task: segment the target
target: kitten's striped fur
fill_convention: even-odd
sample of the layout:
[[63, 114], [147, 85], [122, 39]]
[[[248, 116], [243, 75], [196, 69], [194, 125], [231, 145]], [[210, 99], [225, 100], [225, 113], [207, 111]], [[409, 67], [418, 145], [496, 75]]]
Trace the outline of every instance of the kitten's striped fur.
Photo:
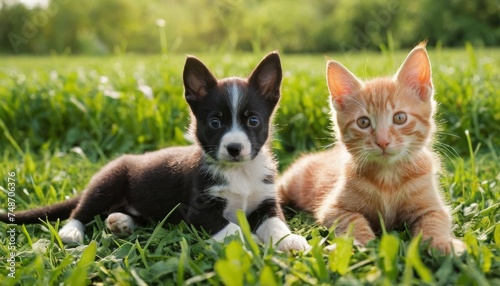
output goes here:
[[439, 192], [438, 174], [440, 167], [439, 157], [432, 150], [432, 140], [435, 129], [434, 116], [436, 105], [433, 96], [430, 62], [423, 42], [413, 49], [393, 78], [378, 78], [363, 82], [338, 62], [329, 61], [327, 65], [327, 81], [331, 97], [332, 116], [337, 140], [334, 148], [323, 152], [303, 156], [286, 171], [280, 182], [280, 195], [283, 203], [291, 203], [302, 209], [312, 212], [319, 223], [328, 227], [335, 225], [338, 234], [345, 233], [352, 223], [356, 242], [363, 245], [375, 237], [381, 230], [378, 213], [382, 216], [387, 229], [401, 228], [405, 222], [410, 228], [413, 236], [422, 231], [424, 241], [431, 239], [430, 245], [446, 253], [450, 252], [453, 247], [458, 252], [465, 250], [465, 244], [451, 236], [451, 215]]

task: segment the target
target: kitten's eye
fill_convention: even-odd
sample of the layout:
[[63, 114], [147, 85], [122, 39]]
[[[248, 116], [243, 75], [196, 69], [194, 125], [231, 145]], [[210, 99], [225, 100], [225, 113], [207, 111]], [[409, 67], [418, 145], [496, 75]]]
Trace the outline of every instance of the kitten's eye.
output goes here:
[[257, 127], [259, 125], [260, 121], [258, 117], [256, 116], [252, 116], [248, 118], [247, 125], [250, 127]]
[[399, 125], [404, 124], [407, 120], [407, 114], [403, 112], [398, 112], [400, 113], [395, 114], [393, 118], [394, 123], [399, 124]]
[[360, 128], [364, 129], [370, 126], [370, 122], [369, 118], [365, 117], [360, 117], [362, 118], [357, 119], [357, 124]]
[[209, 121], [210, 128], [211, 126], [213, 129], [217, 129], [221, 127], [221, 123], [219, 119], [217, 118], [211, 118]]

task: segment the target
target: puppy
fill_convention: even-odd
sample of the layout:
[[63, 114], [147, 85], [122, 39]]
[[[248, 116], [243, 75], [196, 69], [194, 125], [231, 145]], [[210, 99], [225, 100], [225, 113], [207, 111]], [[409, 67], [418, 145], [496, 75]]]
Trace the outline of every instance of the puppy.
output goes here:
[[[191, 111], [191, 121], [190, 132], [197, 141], [190, 146], [168, 148], [141, 155], [124, 155], [107, 164], [93, 177], [81, 195], [61, 203], [32, 210], [14, 213], [16, 223], [37, 223], [43, 220], [70, 219], [58, 233], [64, 243], [82, 243], [84, 238], [84, 225], [93, 220], [96, 215], [109, 214], [105, 225], [116, 235], [130, 234], [134, 228], [134, 220], [160, 221], [173, 209], [178, 206], [166, 221], [175, 224], [183, 220], [199, 229], [203, 229], [216, 240], [221, 240], [228, 235], [241, 232], [236, 220], [236, 210], [244, 210], [253, 232], [264, 242], [279, 242], [276, 247], [281, 250], [303, 250], [310, 247], [303, 237], [292, 234], [284, 222], [282, 211], [277, 201], [275, 188], [276, 164], [270, 149], [273, 115], [279, 101], [282, 72], [279, 54], [274, 52], [267, 55], [247, 78], [234, 77], [217, 80], [203, 63], [195, 57], [187, 56], [183, 74], [185, 97]], [[7, 214], [1, 214], [0, 221], [8, 222]]]

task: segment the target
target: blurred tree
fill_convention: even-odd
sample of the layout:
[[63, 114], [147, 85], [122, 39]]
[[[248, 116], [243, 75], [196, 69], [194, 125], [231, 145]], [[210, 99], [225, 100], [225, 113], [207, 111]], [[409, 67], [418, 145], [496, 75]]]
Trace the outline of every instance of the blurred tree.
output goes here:
[[93, 3], [90, 1], [51, 1], [48, 8], [55, 11], [50, 21], [50, 23], [45, 29], [44, 36], [48, 38], [48, 45], [47, 50], [51, 52], [60, 53], [81, 53], [85, 52], [82, 46], [82, 41], [81, 36], [84, 34], [91, 23], [89, 20], [88, 13]]
[[308, 1], [288, 0], [146, 0], [141, 2], [132, 0], [89, 0], [83, 1], [51, 0], [48, 7], [28, 9], [12, 0], [0, 0], [0, 53], [80, 53], [91, 54], [132, 52], [149, 53], [160, 53], [160, 42], [156, 20], [163, 19], [169, 52], [225, 51], [243, 50], [252, 51], [279, 49], [285, 52], [325, 52], [335, 50], [345, 51], [365, 49], [376, 49], [388, 42], [388, 35], [392, 35], [395, 48], [408, 48], [423, 39], [429, 39], [431, 43], [439, 41], [445, 46], [462, 46], [467, 40], [476, 45], [493, 46], [500, 44], [500, 2], [496, 0], [479, 0], [475, 1], [459, 0], [442, 1], [426, 0], [419, 1], [385, 0], [362, 1], [358, 0], [312, 0]]
[[37, 32], [32, 26], [29, 31], [28, 28], [24, 28], [26, 33], [21, 32], [23, 28], [26, 19], [30, 16], [33, 11], [28, 9], [23, 5], [18, 4], [7, 6], [6, 4], [2, 4], [2, 8], [0, 10], [0, 52], [18, 52], [25, 53], [34, 51], [33, 42], [29, 42], [32, 37], [29, 38], [22, 34], [28, 34], [28, 37]]
[[425, 0], [420, 2], [418, 9], [421, 17], [421, 24], [418, 31], [418, 35], [426, 35], [432, 41], [440, 41], [446, 46], [460, 46], [469, 41], [476, 45], [487, 46], [500, 44], [500, 1], [496, 0], [477, 0], [473, 1], [461, 0], [439, 1]]
[[[108, 0], [106, 1], [96, 1], [96, 4], [92, 6], [89, 12], [89, 17], [92, 22], [91, 27], [94, 27], [94, 31], [96, 38], [103, 42], [109, 48], [116, 52], [121, 53], [126, 51], [130, 41], [134, 41], [134, 39], [141, 36], [141, 32], [144, 28], [142, 22], [147, 16], [142, 6], [141, 2], [132, 0]], [[135, 47], [140, 49], [140, 45]]]

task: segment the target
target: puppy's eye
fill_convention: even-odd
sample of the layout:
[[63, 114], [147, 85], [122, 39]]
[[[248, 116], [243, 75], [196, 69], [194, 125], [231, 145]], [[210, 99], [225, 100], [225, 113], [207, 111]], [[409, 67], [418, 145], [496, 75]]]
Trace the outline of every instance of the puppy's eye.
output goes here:
[[217, 129], [221, 127], [221, 123], [219, 119], [217, 118], [211, 118], [209, 121], [210, 128], [211, 126], [213, 129]]
[[359, 117], [361, 118], [357, 119], [357, 124], [360, 128], [364, 129], [370, 126], [370, 122], [369, 118], [365, 117]]
[[260, 121], [258, 117], [256, 116], [252, 116], [248, 118], [247, 125], [250, 127], [257, 127], [260, 123]]
[[407, 120], [407, 114], [403, 112], [398, 112], [400, 113], [395, 114], [393, 118], [393, 122], [399, 125], [404, 124]]

